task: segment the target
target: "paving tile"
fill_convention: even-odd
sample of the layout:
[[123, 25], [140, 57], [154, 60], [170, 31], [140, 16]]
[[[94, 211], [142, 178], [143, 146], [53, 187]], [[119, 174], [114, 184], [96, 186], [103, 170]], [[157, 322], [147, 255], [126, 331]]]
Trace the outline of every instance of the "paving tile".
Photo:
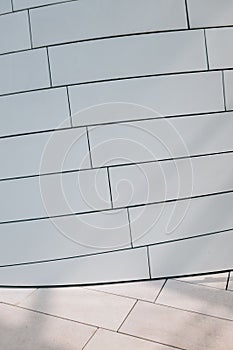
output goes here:
[[[133, 246], [138, 246], [152, 244], [177, 239], [185, 238], [223, 230], [231, 229], [233, 226], [233, 219], [231, 213], [231, 207], [233, 199], [233, 193], [229, 193], [227, 194], [220, 194], [215, 196], [211, 196], [164, 203], [130, 208], [129, 212], [131, 231]], [[218, 283], [218, 279], [214, 279], [213, 283]], [[203, 283], [205, 279], [203, 276]]]
[[26, 350], [33, 349], [37, 350], [41, 349], [50, 350], [72, 350], [81, 349], [95, 332], [95, 328], [74, 322], [72, 322], [25, 310], [15, 307], [7, 305], [0, 305], [0, 331], [1, 345], [4, 350], [21, 350], [22, 348]]
[[233, 290], [233, 273], [231, 272], [229, 281], [228, 290]]
[[57, 89], [53, 89], [29, 92], [6, 96], [0, 96], [0, 111], [3, 116], [0, 122], [1, 127], [0, 136], [5, 136], [15, 134], [25, 133], [39, 131], [55, 129], [61, 127], [70, 127], [68, 102], [66, 88], [59, 88]]
[[[51, 67], [52, 81], [54, 86], [60, 85], [103, 80], [109, 79], [175, 72], [179, 72], [203, 70], [207, 69], [205, 48], [204, 41], [204, 32], [199, 31], [190, 31], [145, 35], [114, 38], [91, 42], [91, 41], [67, 45], [61, 45], [49, 48], [49, 55]], [[176, 60], [169, 59], [174, 52], [174, 49], [178, 56]]]
[[[1, 225], [0, 229], [3, 239], [0, 246], [0, 265], [14, 264], [17, 263], [38, 261], [90, 254], [107, 251], [117, 250], [124, 247], [130, 247], [130, 235], [127, 214], [126, 210], [114, 211], [101, 212], [49, 219], [19, 222]], [[15, 242], [14, 246], [11, 242]]]
[[227, 282], [228, 277], [228, 273], [219, 273], [217, 274], [212, 274], [208, 275], [187, 277], [183, 278], [179, 278], [178, 280], [194, 284], [203, 285], [209, 287], [211, 287], [225, 290]]
[[49, 87], [50, 83], [49, 80], [48, 63], [45, 49], [37, 49], [23, 52], [19, 52], [0, 56], [0, 73], [1, 77], [0, 86], [0, 94], [4, 94], [30, 90], [42, 88]]
[[[174, 346], [179, 348], [191, 350], [205, 350], [203, 349], [219, 350], [224, 343], [224, 349], [231, 350], [233, 338], [232, 327], [232, 322], [228, 320], [223, 320], [190, 312], [179, 310], [164, 306], [156, 305], [150, 303], [139, 301], [120, 329], [120, 332], [150, 340], [156, 341], [165, 344]], [[141, 316], [146, 314], [146, 317]]]
[[[70, 214], [106, 209], [110, 208], [110, 195], [106, 169], [100, 169], [98, 170], [88, 170], [75, 172], [55, 174], [7, 181], [0, 181], [0, 194], [4, 201], [0, 205], [0, 209], [1, 213], [0, 218], [1, 222], [6, 221], [55, 216], [55, 215]], [[25, 200], [22, 202], [22, 197]]]
[[228, 231], [217, 234], [189, 239], [181, 241], [166, 243], [164, 244], [151, 246], [149, 249], [151, 268], [151, 274], [153, 278], [175, 277], [184, 276], [192, 274], [197, 274], [215, 272], [229, 270], [232, 268], [232, 252], [231, 250], [233, 238], [233, 231]]
[[31, 289], [13, 288], [0, 288], [0, 303], [7, 303], [16, 305], [18, 304], [27, 298], [33, 293], [35, 292], [35, 289]]
[[1, 0], [0, 7], [0, 12], [1, 14], [10, 12], [12, 11], [11, 0]]
[[140, 282], [124, 283], [104, 285], [89, 287], [88, 288], [113, 294], [143, 300], [153, 302], [159, 293], [164, 284], [165, 280], [159, 280], [157, 281], [146, 281]]
[[[82, 128], [77, 129], [63, 130], [59, 131], [21, 136], [10, 138], [6, 138], [0, 139], [0, 161], [2, 165], [0, 176], [1, 179], [15, 177], [43, 174], [71, 170], [85, 169], [90, 168], [90, 162], [86, 130]], [[55, 153], [57, 157], [53, 157]]]
[[[232, 190], [233, 184], [229, 176], [233, 171], [233, 154], [229, 153], [204, 157], [190, 158], [174, 160], [162, 162], [155, 162], [125, 166], [113, 167], [109, 168], [110, 179], [112, 191], [113, 207], [130, 206], [140, 204], [144, 204], [175, 199], [187, 198], [194, 196], [215, 193]], [[225, 169], [224, 173], [221, 169]], [[214, 178], [211, 174], [215, 174]]]
[[98, 329], [98, 330], [94, 336], [90, 341], [85, 348], [85, 350], [97, 350], [95, 349], [107, 350], [111, 348], [113, 350], [117, 350], [121, 348], [129, 350], [166, 350], [175, 349], [170, 347], [143, 340], [141, 339], [110, 331], [102, 329]]
[[13, 7], [15, 11], [18, 10], [40, 6], [52, 4], [62, 2], [64, 2], [64, 0], [12, 0], [13, 2]]
[[233, 95], [232, 91], [233, 85], [233, 71], [229, 70], [230, 71], [226, 70], [225, 72], [224, 70], [224, 80], [225, 90], [226, 102], [226, 106], [227, 110], [233, 110]]
[[30, 48], [30, 37], [29, 30], [28, 17], [27, 12], [22, 11], [17, 13], [10, 14], [4, 15], [6, 16], [1, 16], [0, 21], [0, 31], [8, 34], [0, 36], [0, 53], [4, 53], [14, 51], [28, 49]]
[[[184, 1], [180, 0], [172, 1], [174, 0], [148, 0], [144, 2], [140, 0], [120, 0], [116, 2], [113, 0], [92, 0], [92, 5], [90, 10], [87, 3], [78, 1], [51, 6], [30, 11], [34, 46], [40, 46], [58, 43], [117, 35], [133, 33], [187, 28]], [[65, 27], [59, 25], [70, 18]], [[33, 0], [30, 5], [33, 6]]]
[[[120, 123], [89, 127], [89, 135], [92, 157], [93, 166], [100, 166], [108, 164], [114, 165], [118, 164], [143, 162], [148, 161], [203, 154], [233, 150], [233, 141], [231, 135], [231, 131], [233, 127], [233, 113], [229, 112], [227, 113], [221, 113], [188, 117], [166, 118], [126, 123]], [[213, 137], [204, 139], [203, 135], [207, 135], [210, 129]]]
[[165, 286], [159, 296], [156, 302], [160, 304], [167, 305], [172, 307], [195, 312], [202, 313], [206, 315], [228, 319], [233, 321], [233, 297], [232, 293], [215, 289], [183, 282], [174, 280], [168, 280]]
[[[123, 120], [135, 120], [147, 117], [153, 117], [159, 114], [166, 116], [173, 115], [199, 113], [206, 113], [214, 111], [218, 112], [224, 109], [222, 86], [222, 77], [220, 72], [206, 72], [202, 73], [184, 74], [133, 79], [119, 81], [89, 84], [70, 87], [69, 89], [73, 119], [74, 125], [86, 125]], [[125, 104], [136, 104], [136, 108], [125, 108]], [[82, 110], [94, 106], [96, 107], [81, 113], [76, 114]], [[116, 103], [120, 103], [121, 107], [114, 111], [116, 107]], [[99, 108], [95, 105], [103, 105], [104, 108]], [[110, 105], [110, 111], [104, 104]], [[173, 99], [169, 98], [173, 95]]]
[[207, 46], [209, 61], [210, 69], [229, 68], [233, 67], [232, 63], [233, 57], [233, 50], [230, 44], [232, 39], [233, 32], [233, 28], [218, 28], [216, 29], [208, 29], [206, 32]]
[[77, 288], [73, 287], [71, 288], [47, 289], [40, 289], [33, 295], [20, 305], [27, 308], [77, 321], [100, 327], [104, 327], [116, 331], [134, 304], [135, 300], [89, 290], [82, 288]]
[[148, 260], [146, 246], [139, 249], [130, 249], [121, 251], [111, 252], [89, 256], [60, 260], [34, 264], [20, 265], [0, 268], [0, 276], [1, 286], [56, 286], [88, 284], [98, 283], [121, 282], [132, 280], [145, 280], [149, 278]]
[[192, 28], [201, 27], [211, 27], [211, 26], [215, 27], [219, 26], [232, 25], [233, 5], [232, 0], [188, 0], [188, 5], [190, 24]]

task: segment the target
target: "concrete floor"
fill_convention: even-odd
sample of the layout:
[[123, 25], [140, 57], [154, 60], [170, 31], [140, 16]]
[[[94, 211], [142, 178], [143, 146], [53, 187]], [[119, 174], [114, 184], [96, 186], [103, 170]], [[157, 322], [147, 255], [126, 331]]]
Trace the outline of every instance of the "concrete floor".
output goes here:
[[170, 350], [174, 349], [193, 350], [233, 350], [233, 274], [223, 273], [221, 274], [204, 276], [192, 278], [142, 282], [100, 286], [47, 289], [0, 289], [0, 350], [82, 350], [120, 350]]

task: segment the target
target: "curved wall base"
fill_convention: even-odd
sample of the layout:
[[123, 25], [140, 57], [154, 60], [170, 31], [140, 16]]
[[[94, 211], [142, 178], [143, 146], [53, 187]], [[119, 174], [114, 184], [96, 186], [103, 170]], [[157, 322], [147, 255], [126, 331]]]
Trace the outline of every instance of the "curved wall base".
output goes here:
[[177, 277], [199, 274], [228, 271], [233, 269], [232, 257], [233, 231], [228, 231], [208, 236], [194, 238], [182, 241], [137, 248], [83, 257], [66, 259], [47, 262], [29, 264], [0, 268], [0, 276], [1, 286], [39, 287], [48, 286], [80, 285], [131, 281]]

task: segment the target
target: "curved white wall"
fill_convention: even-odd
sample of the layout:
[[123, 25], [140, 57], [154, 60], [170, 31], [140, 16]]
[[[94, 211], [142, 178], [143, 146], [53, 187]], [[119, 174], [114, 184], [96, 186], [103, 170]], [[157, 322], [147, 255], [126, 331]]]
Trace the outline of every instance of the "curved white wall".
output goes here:
[[38, 0], [1, 0], [0, 11], [0, 65], [0, 286], [31, 286], [79, 284], [160, 278], [228, 270], [233, 269], [233, 217], [231, 212], [233, 200], [233, 50], [231, 46], [233, 9], [232, 0], [82, 0], [76, 1]]

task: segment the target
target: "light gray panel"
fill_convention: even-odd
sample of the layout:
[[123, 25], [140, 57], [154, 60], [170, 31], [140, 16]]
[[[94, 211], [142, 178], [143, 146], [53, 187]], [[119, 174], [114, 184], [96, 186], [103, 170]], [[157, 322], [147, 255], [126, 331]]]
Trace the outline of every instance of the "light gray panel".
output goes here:
[[[202, 73], [185, 74], [166, 76], [142, 78], [129, 80], [99, 83], [71, 87], [69, 88], [74, 125], [81, 125], [96, 124], [106, 122], [115, 122], [121, 120], [140, 119], [146, 117], [154, 117], [159, 114], [167, 116], [171, 115], [200, 113], [224, 110], [224, 104], [222, 86], [222, 78], [220, 72], [208, 72]], [[125, 110], [125, 104], [134, 104], [137, 106], [132, 110], [126, 106]], [[115, 106], [116, 103], [123, 104], [120, 109]], [[89, 110], [83, 112], [82, 109], [93, 107]], [[95, 106], [107, 103], [109, 105]], [[113, 111], [117, 108], [117, 111]]]
[[[89, 137], [90, 141], [93, 165], [96, 166], [102, 166], [108, 164], [114, 165], [119, 164], [158, 160], [184, 156], [212, 153], [233, 150], [233, 140], [232, 136], [233, 122], [233, 113], [219, 113], [221, 114], [204, 115], [189, 117], [161, 119], [109, 125], [93, 127], [89, 128]], [[211, 133], [211, 137], [206, 137], [207, 133]]]
[[1, 14], [10, 12], [12, 11], [11, 0], [1, 0], [0, 5], [0, 12]]
[[210, 196], [160, 204], [149, 205], [141, 207], [130, 208], [129, 212], [131, 227], [132, 240], [134, 246], [146, 245], [151, 244], [190, 237], [197, 235], [206, 234], [233, 228], [232, 206], [233, 200], [233, 193]]
[[229, 70], [230, 71], [224, 71], [224, 80], [225, 88], [226, 102], [226, 106], [227, 110], [233, 110], [233, 71]]
[[29, 28], [28, 17], [27, 12], [17, 12], [19, 13], [9, 14], [0, 17], [0, 32], [6, 34], [0, 36], [0, 54], [3, 53], [13, 51], [21, 50], [30, 48], [30, 39]]
[[207, 45], [210, 68], [210, 69], [229, 68], [233, 68], [233, 48], [231, 44], [233, 32], [233, 28], [218, 28], [216, 29], [209, 29], [206, 31]]
[[68, 173], [53, 175], [6, 181], [0, 181], [0, 197], [5, 199], [0, 202], [0, 222], [7, 221], [53, 216], [57, 215], [70, 214], [82, 212], [88, 212], [110, 208], [109, 188], [106, 169], [90, 170]]
[[[117, 78], [139, 76], [155, 74], [201, 70], [207, 69], [203, 31], [183, 31], [185, 32], [155, 34], [115, 38], [97, 41], [73, 44], [48, 48], [51, 65], [52, 79], [54, 86], [68, 84]], [[176, 52], [176, 59], [172, 60], [171, 57]]]
[[110, 211], [56, 218], [52, 219], [38, 220], [5, 224], [0, 225], [1, 236], [0, 255], [0, 265], [46, 260], [91, 254], [107, 251], [120, 249], [124, 247], [130, 247], [130, 234], [127, 213], [125, 209], [118, 211]]
[[45, 49], [36, 49], [38, 50], [33, 50], [5, 55], [0, 56], [0, 74], [1, 78], [0, 83], [0, 94], [4, 94], [41, 88], [47, 87], [50, 85], [49, 78], [48, 64], [47, 57]]
[[24, 133], [47, 130], [63, 127], [69, 127], [70, 123], [68, 103], [67, 93], [65, 88], [59, 88], [57, 89], [51, 89], [5, 96], [0, 96], [0, 111], [1, 115], [0, 124], [0, 132], [1, 136]]
[[77, 129], [63, 130], [58, 131], [27, 135], [0, 139], [0, 161], [1, 165], [0, 172], [0, 179], [32, 175], [37, 175], [41, 174], [88, 168], [90, 167], [90, 163], [88, 145], [86, 131], [82, 128]]
[[157, 278], [167, 276], [173, 276], [194, 274], [232, 269], [233, 265], [232, 255], [233, 231], [227, 231], [229, 232], [224, 232], [214, 235], [204, 237], [200, 237], [177, 242], [162, 244], [164, 245], [156, 245], [149, 248], [151, 267], [151, 273], [153, 278]]
[[142, 248], [102, 254], [98, 255], [58, 261], [39, 264], [32, 264], [14, 267], [0, 268], [0, 285], [19, 285], [23, 286], [44, 285], [53, 285], [78, 284], [104, 282], [121, 281], [147, 279], [149, 278], [148, 262], [146, 248]]
[[13, 6], [14, 10], [19, 10], [27, 8], [35, 7], [40, 6], [52, 4], [67, 1], [65, 0], [12, 0], [13, 2]]
[[189, 15], [191, 27], [211, 27], [211, 26], [215, 27], [219, 26], [232, 25], [233, 9], [233, 2], [230, 0], [187, 0], [188, 2]]
[[143, 164], [117, 167], [110, 168], [110, 177], [112, 188], [113, 203], [115, 207], [127, 206], [183, 198], [200, 195], [215, 193], [223, 191], [228, 191], [233, 189], [233, 153], [217, 155], [212, 156], [192, 158], [159, 162], [147, 163]]
[[[41, 46], [50, 44], [95, 38], [132, 33], [155, 31], [174, 29], [184, 29], [187, 27], [184, 0], [122, 0], [91, 0], [89, 7], [87, 1], [76, 1], [38, 9], [35, 9], [30, 12], [34, 46]], [[31, 1], [31, 6], [38, 1]], [[65, 26], [60, 25], [65, 22]]]

